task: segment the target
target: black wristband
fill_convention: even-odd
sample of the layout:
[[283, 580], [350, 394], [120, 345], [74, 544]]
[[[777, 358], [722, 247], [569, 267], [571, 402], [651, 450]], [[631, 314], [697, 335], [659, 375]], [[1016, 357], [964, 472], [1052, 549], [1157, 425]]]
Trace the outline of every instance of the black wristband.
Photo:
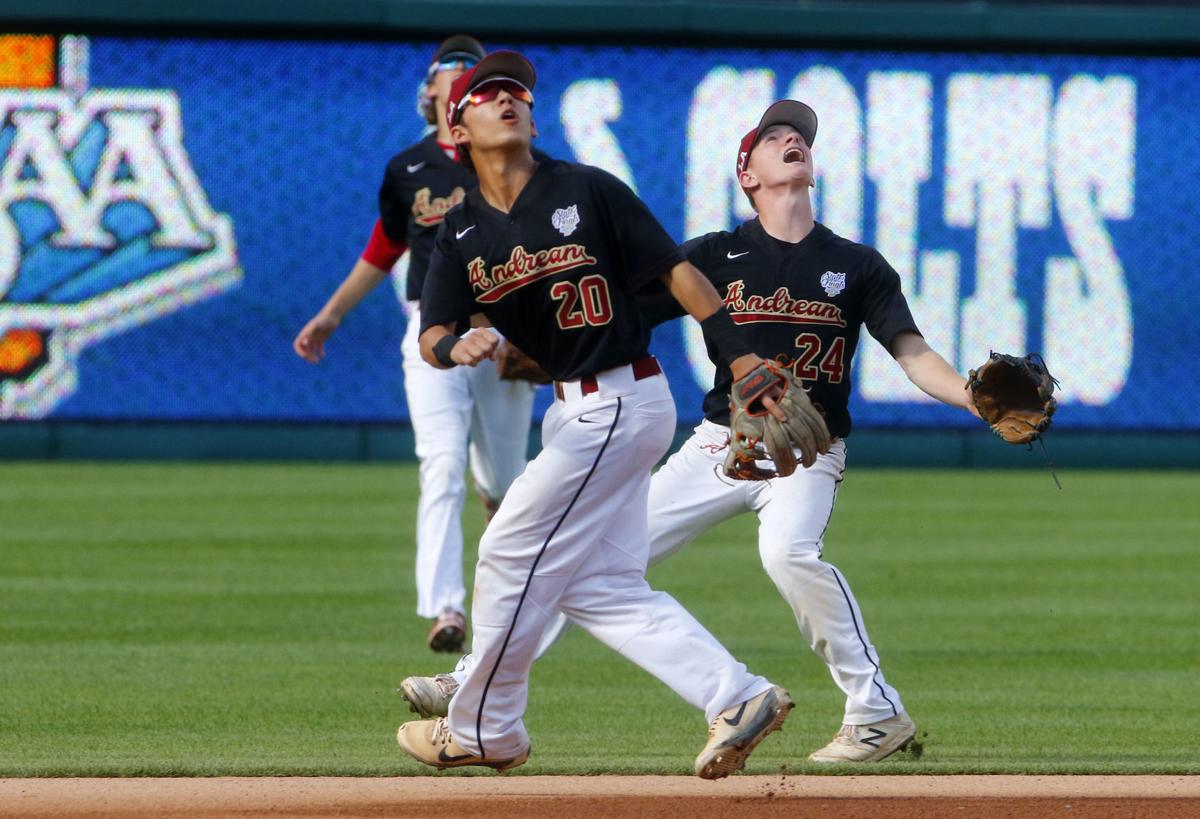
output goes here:
[[454, 347], [461, 340], [459, 336], [449, 334], [444, 336], [434, 345], [433, 350], [435, 359], [446, 368], [451, 368], [459, 365], [451, 357], [451, 352]]
[[744, 355], [753, 354], [753, 350], [745, 339], [743, 333], [736, 326], [723, 304], [717, 311], [699, 323], [704, 334], [712, 343], [722, 361], [728, 365], [734, 360]]

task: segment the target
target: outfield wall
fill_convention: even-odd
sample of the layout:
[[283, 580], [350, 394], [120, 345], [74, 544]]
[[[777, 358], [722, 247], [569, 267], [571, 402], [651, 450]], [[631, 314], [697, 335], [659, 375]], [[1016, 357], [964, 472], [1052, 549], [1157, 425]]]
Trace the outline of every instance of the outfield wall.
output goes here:
[[[27, 422], [0, 424], [0, 460], [200, 460], [257, 461], [268, 460], [379, 461], [410, 460], [415, 457], [412, 428], [404, 424], [302, 424], [268, 425], [244, 424]], [[1113, 468], [1200, 469], [1200, 436], [1180, 433], [1057, 431], [1047, 437], [1046, 449], [1008, 446], [983, 429], [941, 431], [866, 429], [856, 432], [848, 442], [849, 458], [855, 466], [940, 468], [945, 467], [985, 467], [1045, 470], [1049, 462], [1059, 471]], [[540, 449], [540, 429], [535, 426], [529, 437], [530, 456]], [[673, 449], [678, 447], [690, 433], [689, 427], [679, 427]], [[1046, 488], [1052, 488], [1052, 478], [1046, 474]]]
[[[405, 321], [403, 305], [384, 287], [356, 310], [332, 341], [329, 360], [313, 369], [290, 353], [290, 339], [352, 265], [371, 227], [378, 177], [389, 154], [421, 135], [411, 101], [431, 40], [302, 39], [298, 34], [234, 38], [224, 31], [118, 34], [111, 19], [89, 35], [0, 38], [0, 149], [0, 417], [0, 455], [11, 457], [98, 457], [142, 451], [223, 456], [392, 457], [410, 454], [398, 348]], [[836, 231], [877, 246], [900, 271], [919, 323], [933, 344], [962, 370], [980, 362], [990, 348], [1043, 351], [1064, 382], [1058, 428], [1064, 441], [1087, 442], [1100, 427], [1121, 430], [1136, 461], [1193, 465], [1200, 363], [1193, 355], [1200, 239], [1193, 235], [1200, 173], [1199, 60], [1186, 56], [881, 49], [878, 44], [836, 49], [614, 45], [498, 40], [529, 53], [541, 70], [536, 111], [543, 151], [607, 167], [634, 186], [677, 239], [733, 225], [749, 215], [732, 177], [733, 145], [771, 99], [793, 95], [813, 103], [823, 121], [816, 147], [818, 217]], [[858, 352], [852, 407], [862, 447], [974, 463], [971, 418], [921, 399], [874, 341], [866, 339]], [[681, 321], [657, 330], [654, 347], [672, 380], [681, 422], [694, 422], [709, 371], [693, 327]], [[1102, 464], [1110, 458], [1089, 444], [1067, 444]]]

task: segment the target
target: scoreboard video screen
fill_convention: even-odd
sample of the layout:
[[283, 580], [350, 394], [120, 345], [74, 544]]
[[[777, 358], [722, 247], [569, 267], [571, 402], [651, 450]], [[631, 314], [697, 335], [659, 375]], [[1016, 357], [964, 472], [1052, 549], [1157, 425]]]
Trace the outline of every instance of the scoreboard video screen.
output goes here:
[[[773, 100], [788, 97], [806, 101], [821, 119], [814, 149], [817, 218], [838, 234], [876, 247], [900, 273], [915, 318], [930, 343], [961, 371], [980, 364], [991, 350], [1043, 353], [1062, 385], [1056, 428], [1197, 429], [1200, 241], [1194, 228], [1200, 213], [1200, 59], [1159, 57], [561, 45], [510, 42], [537, 65], [536, 145], [550, 155], [604, 167], [631, 185], [679, 242], [754, 217], [733, 173], [738, 140]], [[398, 422], [407, 420], [399, 347], [407, 319], [401, 259], [391, 288], [381, 288], [350, 314], [316, 368], [295, 357], [290, 341], [354, 265], [375, 224], [378, 186], [388, 158], [424, 134], [415, 94], [435, 44], [15, 34], [0, 37], [0, 415], [8, 419]], [[858, 427], [964, 427], [972, 420], [919, 394], [881, 347], [865, 333], [853, 364], [852, 410]], [[653, 348], [671, 380], [681, 422], [696, 420], [711, 371], [695, 323], [680, 320], [656, 329]]]

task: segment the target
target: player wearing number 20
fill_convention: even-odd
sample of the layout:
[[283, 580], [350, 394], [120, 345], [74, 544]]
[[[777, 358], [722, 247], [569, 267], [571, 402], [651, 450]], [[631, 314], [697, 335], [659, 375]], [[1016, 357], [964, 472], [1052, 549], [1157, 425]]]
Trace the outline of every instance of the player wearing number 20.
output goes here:
[[599, 169], [549, 160], [535, 161], [530, 152], [535, 71], [528, 61], [515, 52], [497, 52], [454, 82], [448, 116], [462, 160], [474, 166], [481, 184], [444, 218], [422, 295], [422, 355], [436, 366], [474, 365], [494, 354], [497, 339], [487, 328], [456, 336], [466, 319], [481, 313], [556, 379], [556, 400], [543, 421], [543, 449], [513, 485], [480, 543], [472, 615], [474, 635], [468, 669], [443, 719], [405, 723], [397, 741], [412, 757], [437, 768], [476, 764], [505, 770], [525, 762], [531, 745], [523, 724], [529, 669], [547, 621], [560, 610], [603, 642], [652, 673], [707, 714], [710, 738], [694, 765], [699, 776], [716, 779], [739, 769], [758, 742], [781, 725], [793, 704], [785, 691], [750, 673], [672, 598], [649, 587], [644, 577], [647, 555], [646, 502], [651, 468], [665, 452], [675, 432], [674, 403], [657, 362], [646, 354], [651, 330], [634, 296], [650, 282], [662, 282], [675, 301], [713, 333], [715, 351], [738, 378], [761, 367], [708, 281], [682, 257], [672, 240], [628, 187]]

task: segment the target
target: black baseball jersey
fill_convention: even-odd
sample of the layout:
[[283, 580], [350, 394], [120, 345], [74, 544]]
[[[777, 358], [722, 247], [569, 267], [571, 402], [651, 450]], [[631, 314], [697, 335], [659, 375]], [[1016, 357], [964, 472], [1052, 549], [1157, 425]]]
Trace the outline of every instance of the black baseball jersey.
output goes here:
[[483, 312], [492, 324], [557, 380], [570, 380], [627, 364], [647, 354], [651, 326], [637, 306], [634, 294], [684, 259], [677, 246], [637, 196], [615, 176], [592, 166], [543, 159], [508, 214], [491, 207], [477, 189], [470, 191], [461, 205], [448, 213], [438, 235], [422, 294], [422, 332], [433, 325], [460, 323], [473, 313]]
[[[435, 131], [393, 157], [388, 163], [379, 193], [380, 220], [385, 234], [393, 241], [408, 244], [410, 256], [406, 285], [406, 298], [411, 301], [420, 299], [424, 281], [437, 232], [446, 212], [463, 200], [467, 192], [477, 187], [478, 180], [475, 174], [447, 155], [437, 140]], [[536, 159], [545, 156], [539, 150], [532, 150]]]
[[436, 140], [436, 131], [393, 157], [388, 163], [379, 193], [379, 212], [384, 233], [394, 241], [407, 243], [410, 256], [405, 296], [410, 300], [419, 299], [436, 235], [446, 212], [462, 201], [468, 191], [477, 186], [477, 178], [458, 162], [448, 157]]
[[[757, 219], [739, 225], [733, 232], [717, 232], [691, 240], [682, 247], [686, 257], [712, 281], [732, 317], [758, 356], [784, 361], [808, 389], [811, 400], [824, 412], [831, 435], [846, 437], [852, 428], [848, 404], [851, 387], [851, 364], [862, 324], [888, 350], [894, 338], [903, 331], [919, 332], [903, 294], [899, 275], [875, 249], [844, 239], [818, 223], [800, 243], [781, 242], [766, 233]], [[705, 416], [713, 422], [728, 425], [731, 371], [721, 363], [709, 341], [707, 350], [717, 366], [714, 386], [704, 398]]]

